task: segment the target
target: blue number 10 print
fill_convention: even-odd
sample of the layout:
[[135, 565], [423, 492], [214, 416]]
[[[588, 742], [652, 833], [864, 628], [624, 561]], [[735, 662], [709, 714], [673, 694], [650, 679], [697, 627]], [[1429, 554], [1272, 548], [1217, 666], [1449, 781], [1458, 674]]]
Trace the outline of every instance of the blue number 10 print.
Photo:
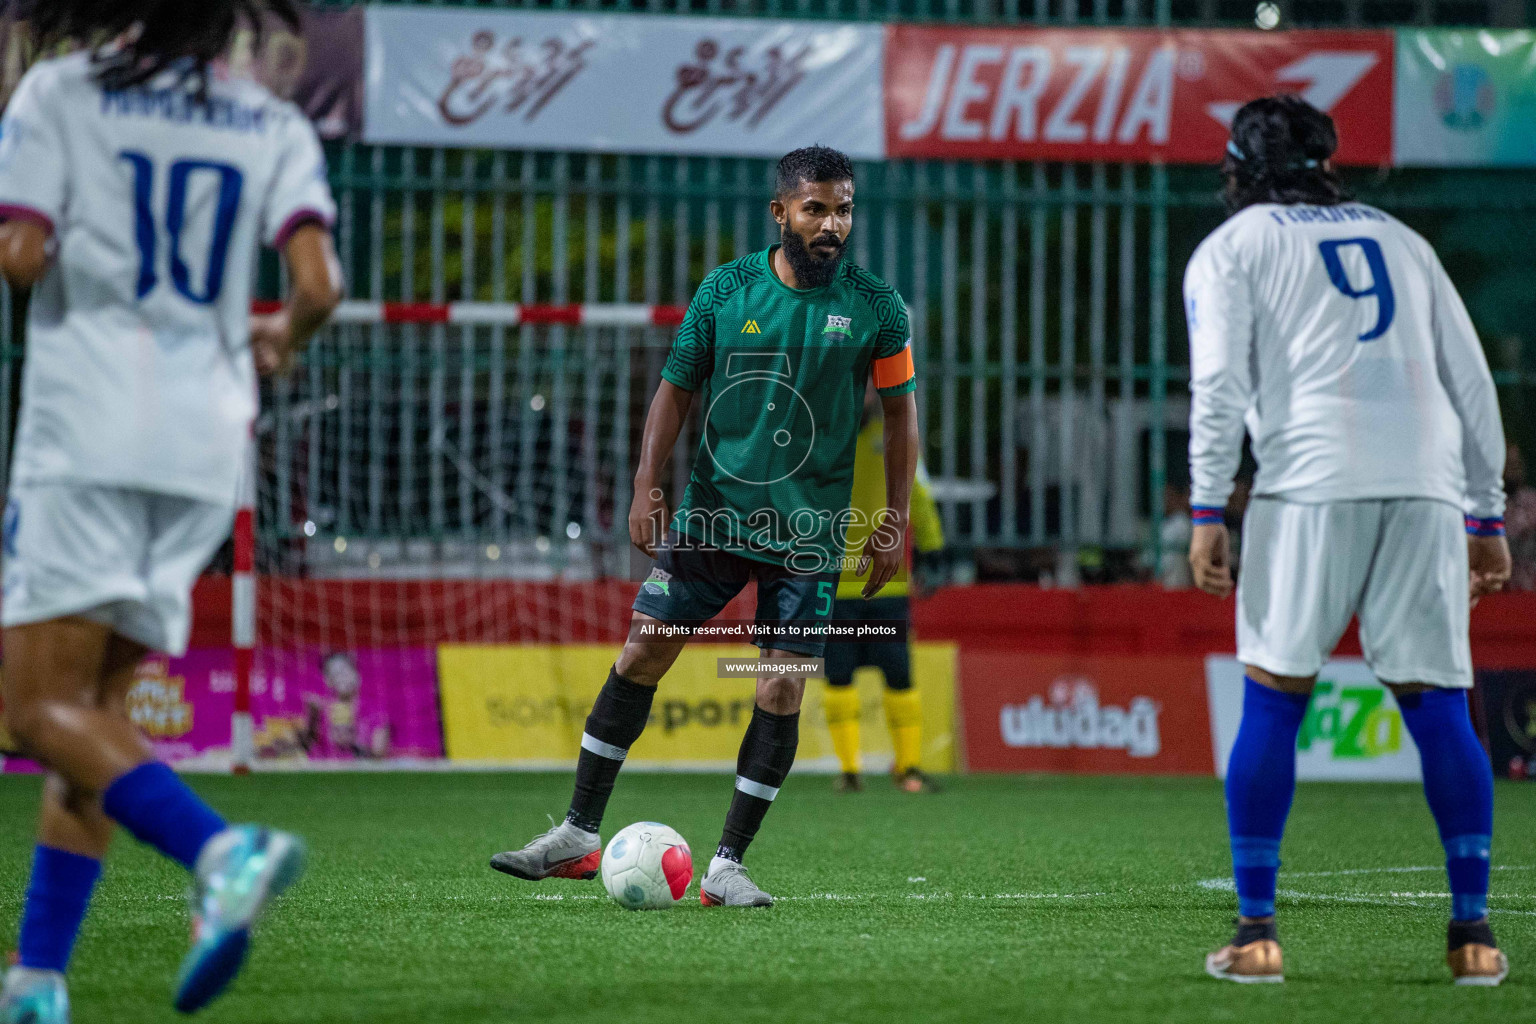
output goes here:
[[[239, 169], [223, 163], [199, 160], [177, 160], [170, 165], [163, 233], [169, 242], [169, 266], [172, 285], [176, 291], [191, 302], [204, 305], [216, 302], [221, 293], [226, 263], [244, 180]], [[151, 158], [141, 152], [123, 151], [118, 158], [130, 165], [134, 177], [135, 237], [141, 258], [135, 296], [144, 299], [159, 283], [157, 258], [161, 229], [152, 207], [156, 169]], [[195, 174], [209, 174], [217, 177], [217, 203], [201, 290], [196, 285], [182, 251], [182, 234], [187, 215], [189, 184]]]

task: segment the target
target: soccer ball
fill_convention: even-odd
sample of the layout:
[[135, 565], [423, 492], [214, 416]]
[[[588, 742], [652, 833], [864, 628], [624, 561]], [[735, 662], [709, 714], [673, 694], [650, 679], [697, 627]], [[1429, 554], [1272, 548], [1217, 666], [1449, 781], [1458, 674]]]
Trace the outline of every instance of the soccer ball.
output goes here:
[[694, 877], [691, 850], [681, 835], [668, 826], [653, 822], [642, 822], [628, 826], [616, 834], [608, 844], [601, 862], [601, 879], [610, 896], [620, 905], [629, 910], [664, 909], [672, 907], [683, 895]]

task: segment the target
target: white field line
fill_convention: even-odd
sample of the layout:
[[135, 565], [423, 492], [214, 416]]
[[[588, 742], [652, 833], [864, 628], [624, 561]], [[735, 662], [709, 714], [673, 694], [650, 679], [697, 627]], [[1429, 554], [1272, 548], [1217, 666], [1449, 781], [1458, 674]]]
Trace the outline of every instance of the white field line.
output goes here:
[[[1286, 878], [1307, 878], [1336, 877], [1371, 874], [1441, 872], [1445, 870], [1444, 864], [1439, 865], [1400, 867], [1381, 867], [1309, 872], [1285, 872]], [[1491, 871], [1519, 871], [1536, 870], [1536, 866], [1508, 865], [1493, 865]]]
[[[1443, 900], [1451, 897], [1449, 892], [1427, 891], [1372, 893], [1318, 893], [1286, 888], [1277, 890], [1277, 896], [1295, 900], [1330, 903], [1423, 907], [1425, 899]], [[1283, 877], [1289, 879], [1434, 872], [1444, 872], [1444, 866], [1411, 866], [1336, 870], [1328, 871], [1286, 873]], [[1206, 890], [1230, 892], [1236, 889], [1231, 877], [1200, 879], [1196, 884]], [[1536, 916], [1536, 910], [1490, 907], [1488, 913], [1521, 916]], [[1492, 892], [1489, 900], [1536, 898], [1530, 894]], [[1522, 865], [1495, 865], [1493, 871], [1536, 871], [1536, 866]]]

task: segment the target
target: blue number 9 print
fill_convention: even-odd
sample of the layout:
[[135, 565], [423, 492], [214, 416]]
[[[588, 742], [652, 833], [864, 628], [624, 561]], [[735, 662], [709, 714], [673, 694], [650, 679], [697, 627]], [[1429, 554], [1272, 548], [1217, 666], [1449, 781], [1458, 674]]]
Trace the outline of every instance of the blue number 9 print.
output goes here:
[[[1375, 297], [1377, 301], [1377, 322], [1373, 327], [1358, 337], [1359, 342], [1367, 342], [1380, 338], [1390, 327], [1395, 314], [1395, 297], [1382, 250], [1376, 239], [1358, 238], [1321, 241], [1318, 247], [1332, 284], [1344, 295], [1353, 299]], [[1366, 260], [1372, 278], [1367, 286], [1357, 289], [1350, 281], [1338, 251], [1345, 246], [1358, 246]]]

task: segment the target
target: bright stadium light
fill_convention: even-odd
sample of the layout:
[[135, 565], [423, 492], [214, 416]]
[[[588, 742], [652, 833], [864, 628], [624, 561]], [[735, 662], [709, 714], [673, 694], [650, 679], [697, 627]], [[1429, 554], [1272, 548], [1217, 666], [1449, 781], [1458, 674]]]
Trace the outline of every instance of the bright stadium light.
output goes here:
[[1268, 0], [1257, 5], [1254, 21], [1257, 27], [1264, 30], [1271, 30], [1276, 28], [1281, 20], [1281, 11], [1279, 5]]

